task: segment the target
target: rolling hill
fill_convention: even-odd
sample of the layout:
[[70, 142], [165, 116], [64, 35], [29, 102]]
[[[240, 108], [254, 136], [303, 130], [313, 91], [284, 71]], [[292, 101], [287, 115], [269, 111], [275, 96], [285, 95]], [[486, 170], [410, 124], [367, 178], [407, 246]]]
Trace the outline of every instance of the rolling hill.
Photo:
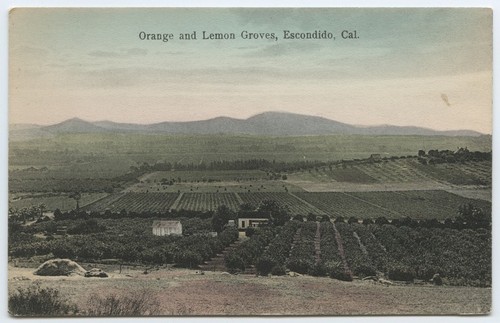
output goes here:
[[10, 125], [10, 140], [18, 140], [68, 133], [104, 133], [108, 132], [119, 133], [167, 134], [219, 134], [217, 133], [281, 136], [324, 135], [338, 134], [343, 135], [416, 135], [433, 136], [437, 135], [444, 136], [478, 136], [483, 135], [475, 131], [467, 130], [441, 131], [421, 127], [384, 125], [378, 126], [359, 126], [347, 124], [321, 117], [279, 112], [265, 112], [246, 119], [238, 119], [227, 117], [218, 117], [206, 120], [183, 122], [165, 122], [143, 125], [144, 124], [119, 123], [108, 121], [91, 122], [74, 118], [50, 126], [28, 125]]

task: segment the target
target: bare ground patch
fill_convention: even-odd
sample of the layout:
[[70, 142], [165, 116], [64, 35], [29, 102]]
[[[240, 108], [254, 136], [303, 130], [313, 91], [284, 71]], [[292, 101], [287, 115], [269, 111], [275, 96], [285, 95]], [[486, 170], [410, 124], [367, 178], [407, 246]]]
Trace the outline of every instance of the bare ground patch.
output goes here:
[[85, 309], [85, 305], [89, 297], [93, 294], [105, 295], [109, 293], [125, 294], [142, 289], [148, 290], [159, 301], [162, 315], [277, 315], [281, 314], [294, 315], [362, 315], [373, 314], [380, 315], [403, 314], [476, 314], [487, 313], [491, 307], [491, 288], [481, 288], [419, 285], [397, 286], [384, 286], [376, 283], [363, 281], [344, 282], [331, 279], [306, 276], [300, 277], [258, 277], [247, 275], [230, 275], [217, 272], [206, 272], [202, 275], [193, 270], [161, 270], [145, 275], [140, 271], [131, 272], [127, 275], [110, 272], [110, 278], [98, 279], [78, 276], [62, 277], [40, 277], [32, 274], [33, 269], [9, 267], [9, 288], [11, 292], [19, 286], [27, 286], [35, 281], [40, 281], [43, 285], [59, 289], [62, 295]]

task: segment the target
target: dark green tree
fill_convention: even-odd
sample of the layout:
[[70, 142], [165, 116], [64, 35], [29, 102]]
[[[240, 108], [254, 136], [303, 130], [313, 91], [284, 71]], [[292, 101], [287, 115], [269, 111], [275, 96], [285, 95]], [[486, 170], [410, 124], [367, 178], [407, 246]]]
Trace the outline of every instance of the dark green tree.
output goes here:
[[275, 225], [280, 226], [284, 225], [290, 218], [289, 211], [286, 206], [282, 206], [274, 200], [263, 200], [259, 206], [257, 211], [261, 216], [269, 218], [271, 223]]
[[224, 227], [228, 222], [230, 220], [234, 220], [235, 218], [235, 213], [225, 205], [220, 205], [215, 212], [212, 217], [212, 226], [213, 230], [219, 233], [223, 231]]

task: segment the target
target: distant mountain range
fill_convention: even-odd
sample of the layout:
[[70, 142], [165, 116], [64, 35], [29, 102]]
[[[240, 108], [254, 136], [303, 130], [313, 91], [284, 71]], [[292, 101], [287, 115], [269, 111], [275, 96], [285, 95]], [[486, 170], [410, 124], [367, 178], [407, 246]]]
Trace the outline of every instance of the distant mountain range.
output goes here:
[[29, 124], [11, 124], [9, 130], [10, 140], [23, 140], [60, 134], [77, 133], [129, 133], [152, 134], [240, 134], [280, 136], [327, 135], [331, 134], [344, 135], [416, 135], [431, 136], [435, 135], [448, 136], [481, 136], [479, 132], [468, 130], [439, 131], [421, 127], [385, 125], [377, 126], [357, 126], [339, 122], [321, 117], [279, 112], [265, 112], [246, 119], [238, 119], [226, 117], [218, 117], [206, 120], [183, 122], [164, 122], [147, 125], [106, 121], [89, 122], [76, 118], [70, 119], [54, 125], [44, 126]]

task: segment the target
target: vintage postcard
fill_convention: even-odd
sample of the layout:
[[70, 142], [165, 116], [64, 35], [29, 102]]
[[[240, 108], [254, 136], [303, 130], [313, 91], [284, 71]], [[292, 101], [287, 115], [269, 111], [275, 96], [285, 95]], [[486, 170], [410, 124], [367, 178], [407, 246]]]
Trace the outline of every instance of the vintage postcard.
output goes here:
[[271, 315], [423, 315], [490, 314], [492, 299], [492, 9], [482, 8], [14, 8], [9, 15], [8, 309], [11, 316], [248, 316]]

